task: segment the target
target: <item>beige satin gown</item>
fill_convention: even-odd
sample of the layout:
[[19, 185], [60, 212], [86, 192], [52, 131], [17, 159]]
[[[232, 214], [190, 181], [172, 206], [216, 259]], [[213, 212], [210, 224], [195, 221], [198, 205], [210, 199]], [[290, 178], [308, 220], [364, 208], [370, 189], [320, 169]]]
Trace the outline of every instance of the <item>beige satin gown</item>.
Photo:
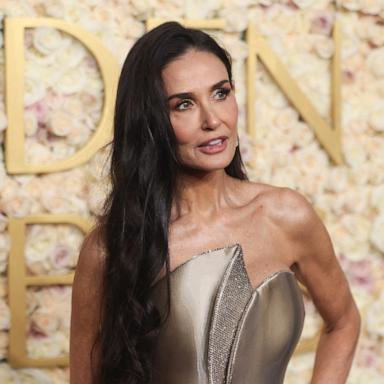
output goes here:
[[[253, 290], [244, 264], [242, 248], [239, 243], [230, 246], [209, 250], [194, 257], [181, 265], [171, 272], [171, 304], [170, 315], [160, 333], [154, 359], [154, 384], [278, 384], [283, 382], [287, 365], [301, 334], [305, 315], [303, 297], [294, 274], [289, 270], [281, 270], [269, 275]], [[166, 282], [164, 277], [153, 286], [153, 296], [156, 305], [161, 311], [165, 306]]]

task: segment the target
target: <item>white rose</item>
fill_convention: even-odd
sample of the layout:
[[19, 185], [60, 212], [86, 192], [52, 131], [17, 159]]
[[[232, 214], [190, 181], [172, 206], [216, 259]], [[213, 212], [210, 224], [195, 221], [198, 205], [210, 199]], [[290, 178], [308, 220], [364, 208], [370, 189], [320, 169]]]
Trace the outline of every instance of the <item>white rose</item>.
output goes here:
[[44, 85], [40, 80], [30, 77], [26, 76], [24, 84], [24, 104], [25, 106], [29, 106], [41, 100], [45, 97], [46, 93], [46, 89]]
[[104, 179], [109, 176], [110, 158], [110, 152], [111, 148], [109, 146], [96, 152], [96, 153], [86, 165], [86, 169], [92, 179], [97, 180]]
[[382, 9], [383, 5], [384, 5], [382, 1], [374, 0], [363, 0], [362, 3], [361, 11], [364, 13], [372, 15], [376, 15], [379, 14]]
[[51, 53], [61, 49], [64, 44], [61, 33], [56, 29], [48, 27], [38, 27], [34, 29], [33, 41], [33, 45], [38, 51], [44, 55], [50, 55]]
[[49, 253], [50, 255], [50, 262], [53, 269], [57, 272], [61, 272], [66, 273], [70, 269], [74, 268], [76, 264], [77, 256], [77, 251], [65, 244], [61, 243], [56, 243]]
[[342, 226], [350, 233], [352, 238], [354, 242], [364, 242], [368, 241], [369, 234], [371, 227], [371, 220], [365, 218], [359, 215], [355, 214], [347, 214], [339, 219]]
[[152, 6], [152, 4], [150, 0], [130, 0], [130, 4], [133, 9], [132, 10], [132, 14], [136, 16], [140, 19], [145, 19], [149, 16]]
[[372, 334], [377, 335], [384, 336], [384, 294], [382, 292], [381, 296], [377, 298], [374, 302], [369, 305], [368, 310], [366, 314], [366, 323], [368, 332]]
[[59, 319], [55, 313], [51, 312], [49, 308], [39, 308], [30, 316], [29, 321], [33, 323], [35, 327], [45, 334], [47, 335], [51, 334], [57, 330], [59, 326]]
[[0, 209], [4, 212], [9, 216], [13, 216], [20, 217], [24, 216], [30, 213], [31, 208], [33, 204], [32, 198], [24, 191], [20, 187], [16, 182], [10, 179], [6, 179], [6, 181], [3, 186], [1, 195], [0, 204]]
[[300, 8], [307, 8], [311, 6], [315, 3], [315, 0], [292, 0], [292, 2]]
[[82, 231], [78, 228], [74, 226], [70, 225], [61, 225], [57, 227], [58, 234], [58, 238], [61, 239], [65, 239], [65, 244], [72, 249], [74, 249], [77, 253], [79, 250], [84, 238], [84, 235]]
[[375, 131], [380, 132], [384, 132], [384, 105], [382, 109], [375, 110], [374, 113], [373, 111], [369, 118], [369, 123], [370, 125]]
[[214, 12], [220, 8], [221, 2], [220, 0], [195, 0], [193, 1], [186, 1], [184, 4], [184, 11], [186, 19], [201, 19], [212, 18]]
[[27, 163], [36, 164], [36, 163], [40, 164], [49, 162], [51, 159], [51, 155], [49, 149], [44, 145], [34, 140], [32, 140], [27, 137], [25, 141], [25, 149], [26, 159]]
[[54, 89], [60, 93], [68, 94], [75, 93], [81, 91], [85, 87], [86, 81], [86, 77], [84, 72], [84, 68], [78, 67], [64, 73], [60, 78]]
[[314, 352], [306, 352], [308, 353], [297, 354], [293, 355], [288, 365], [287, 370], [287, 376], [285, 380], [289, 384], [307, 384], [310, 380], [312, 375], [313, 365], [314, 367], [315, 356]]
[[43, 191], [41, 198], [41, 202], [47, 211], [53, 213], [77, 213], [86, 215], [88, 211], [86, 201], [82, 200], [75, 196], [69, 196], [64, 192], [60, 194], [53, 193], [52, 191]]
[[68, 133], [67, 142], [71, 145], [73, 145], [77, 147], [80, 147], [89, 140], [90, 137], [92, 132], [86, 124], [81, 121], [77, 120], [74, 120], [74, 123], [71, 125], [69, 135]]
[[75, 116], [72, 116], [62, 110], [56, 110], [51, 113], [49, 121], [49, 125], [46, 127], [49, 131], [57, 136], [67, 136], [69, 133], [73, 124], [75, 124]]
[[60, 68], [64, 66], [66, 68], [76, 68], [84, 59], [87, 54], [87, 52], [83, 45], [76, 41], [73, 41], [63, 49], [57, 52], [55, 56], [55, 60], [56, 64], [55, 67]]
[[246, 30], [248, 25], [248, 21], [246, 17], [243, 16], [247, 14], [247, 9], [242, 7], [236, 6], [230, 6], [226, 8], [221, 8], [219, 12], [219, 17], [224, 18], [225, 20], [225, 25], [224, 30], [228, 32], [241, 32]]
[[380, 251], [384, 254], [384, 211], [382, 214], [377, 217], [376, 218], [373, 222], [373, 223], [370, 235], [370, 240], [373, 245]]
[[58, 69], [57, 65], [51, 65], [53, 66], [48, 66], [44, 67], [39, 70], [40, 78], [46, 88], [51, 88], [55, 89], [58, 83], [62, 77], [66, 69], [67, 68], [63, 66], [59, 68]]
[[15, 17], [37, 17], [36, 12], [31, 5], [27, 2], [23, 2], [5, 1], [7, 2], [2, 2], [2, 13], [4, 13], [4, 16]]
[[323, 59], [329, 59], [333, 56], [334, 52], [334, 44], [332, 40], [324, 36], [320, 35], [318, 35], [314, 43], [314, 48], [316, 53]]
[[[125, 19], [118, 25], [120, 33], [122, 33], [123, 37], [126, 39], [133, 39], [131, 38], [137, 39], [142, 36], [145, 32], [145, 24], [142, 22], [135, 19], [131, 17]], [[128, 52], [128, 47], [132, 46], [131, 42], [126, 40], [127, 46], [126, 44], [127, 50]]]
[[38, 123], [36, 115], [32, 110], [25, 110], [24, 113], [24, 131], [27, 136], [33, 136], [36, 132], [38, 128]]
[[52, 141], [49, 145], [50, 151], [52, 158], [52, 160], [59, 160], [67, 158], [73, 155], [76, 151], [74, 147], [70, 146], [66, 140], [62, 139], [63, 140], [58, 140]]
[[[12, 380], [14, 379], [14, 375], [10, 368], [4, 364], [0, 364], [0, 382], [3, 383], [11, 384], [16, 383], [16, 382]], [[9, 340], [9, 336], [8, 332], [6, 332], [0, 331], [0, 359], [5, 361], [6, 357], [7, 359]]]
[[382, 47], [373, 50], [369, 53], [367, 59], [366, 64], [373, 75], [378, 78], [383, 78], [384, 76], [384, 67], [382, 64], [384, 61], [384, 47]]
[[6, 330], [8, 330], [10, 326], [10, 311], [8, 306], [4, 299], [0, 299], [0, 329], [1, 331]]
[[[35, 76], [43, 71], [45, 67], [50, 66], [55, 62], [55, 54], [46, 55], [42, 55], [35, 50], [26, 49], [25, 54], [25, 59], [26, 65], [25, 72], [33, 76]], [[43, 82], [44, 81], [43, 76], [39, 75]]]
[[106, 194], [105, 187], [101, 185], [102, 184], [95, 182], [97, 183], [92, 183], [90, 187], [90, 191], [88, 199], [88, 202], [89, 208], [92, 213], [99, 214], [101, 213], [102, 206], [105, 200], [106, 196]]
[[328, 171], [328, 179], [326, 185], [326, 190], [330, 191], [331, 192], [340, 192], [344, 191], [349, 187], [348, 178], [348, 169], [344, 166], [334, 166], [336, 167], [331, 167]]
[[371, 197], [370, 202], [372, 206], [382, 212], [384, 212], [384, 185], [377, 185], [372, 188]]
[[330, 36], [332, 31], [335, 16], [334, 15], [331, 11], [324, 10], [320, 10], [320, 11], [315, 12], [312, 18], [311, 19], [311, 24], [310, 31], [313, 33], [317, 33], [322, 34], [328, 36]]
[[94, 105], [96, 105], [97, 106], [100, 101], [102, 101], [103, 97], [103, 93], [104, 87], [103, 83], [98, 72], [94, 70], [90, 70], [89, 68], [84, 70], [84, 74], [85, 82], [82, 89], [80, 89], [84, 92], [87, 92], [90, 97], [94, 97], [97, 101], [94, 101]]
[[62, 333], [56, 333], [49, 337], [32, 337], [28, 338], [27, 343], [27, 348], [28, 356], [34, 358], [50, 358], [57, 357], [63, 354], [63, 344], [68, 341]]
[[236, 59], [236, 61], [240, 61], [246, 59], [248, 55], [248, 47], [245, 41], [240, 40], [238, 37], [230, 36], [226, 35], [225, 39], [224, 37], [223, 43], [227, 50], [231, 53], [232, 57]]
[[359, 0], [339, 0], [339, 4], [343, 7], [351, 11], [357, 11], [361, 9], [361, 1]]
[[4, 131], [7, 127], [8, 123], [7, 118], [5, 114], [5, 112], [1, 107], [0, 112], [0, 131]]
[[354, 138], [350, 138], [346, 137], [343, 144], [344, 148], [344, 153], [345, 159], [348, 165], [352, 167], [356, 167], [366, 162], [367, 160], [367, 155], [366, 151], [361, 142]]

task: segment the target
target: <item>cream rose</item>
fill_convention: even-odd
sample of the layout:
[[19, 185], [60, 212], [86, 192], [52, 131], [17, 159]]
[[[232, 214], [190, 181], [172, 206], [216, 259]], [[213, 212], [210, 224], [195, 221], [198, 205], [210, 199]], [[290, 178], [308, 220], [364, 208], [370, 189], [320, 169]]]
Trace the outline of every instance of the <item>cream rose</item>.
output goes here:
[[384, 47], [383, 47], [372, 50], [370, 53], [369, 52], [366, 63], [369, 69], [374, 76], [378, 78], [383, 78], [384, 76], [384, 66], [382, 65], [384, 61]]
[[48, 335], [53, 333], [58, 330], [60, 320], [54, 312], [50, 311], [50, 308], [39, 308], [30, 316], [29, 321], [33, 323], [35, 327], [45, 334]]
[[29, 214], [33, 205], [33, 201], [31, 197], [21, 189], [17, 183], [11, 179], [7, 178], [4, 184], [3, 184], [0, 202], [0, 209], [4, 212], [9, 216], [21, 217]]
[[32, 110], [25, 110], [24, 113], [24, 131], [27, 136], [33, 136], [37, 131], [38, 127], [38, 123], [36, 115]]
[[372, 206], [382, 212], [384, 212], [384, 185], [378, 185], [374, 187], [373, 187], [371, 191], [371, 195], [370, 202]]
[[46, 145], [41, 144], [38, 142], [27, 137], [25, 143], [25, 150], [27, 163], [36, 164], [36, 163], [40, 163], [40, 164], [49, 162], [51, 159], [51, 155], [49, 149]]
[[71, 43], [69, 44], [63, 49], [57, 52], [55, 56], [55, 67], [60, 68], [63, 66], [68, 69], [73, 69], [79, 66], [79, 65], [84, 59], [87, 54], [86, 48], [77, 41], [71, 40]]
[[62, 110], [56, 110], [51, 113], [49, 121], [49, 124], [47, 128], [49, 131], [57, 136], [67, 136], [71, 129], [72, 125], [74, 125], [76, 120], [76, 116], [69, 115], [69, 114]]
[[25, 79], [24, 86], [24, 104], [25, 106], [29, 106], [39, 101], [45, 97], [46, 93], [46, 89], [43, 83], [38, 79], [30, 77], [26, 77]]
[[8, 306], [6, 302], [2, 299], [0, 299], [0, 331], [9, 330], [10, 324], [10, 311]]
[[33, 45], [41, 54], [45, 55], [49, 55], [63, 47], [64, 43], [61, 33], [56, 29], [49, 27], [38, 27], [34, 30], [33, 39]]
[[315, 0], [291, 0], [292, 2], [300, 8], [308, 8], [314, 4], [315, 2]]
[[332, 40], [331, 39], [324, 36], [318, 35], [314, 42], [314, 49], [317, 54], [323, 59], [329, 59], [333, 56], [334, 52], [334, 44]]
[[55, 272], [66, 273], [71, 269], [72, 269], [76, 266], [77, 256], [77, 251], [65, 244], [61, 243], [57, 243], [51, 250], [49, 253], [50, 255], [50, 263], [52, 268]]
[[384, 338], [384, 293], [381, 293], [381, 297], [380, 295], [377, 300], [376, 300], [370, 305], [366, 314], [366, 324], [368, 332], [374, 335], [378, 335]]
[[[9, 339], [9, 335], [8, 332], [0, 331], [0, 359], [2, 360], [7, 358], [8, 350]], [[16, 383], [13, 381], [14, 375], [8, 367], [4, 364], [0, 364], [0, 382], [3, 383], [9, 383], [11, 384]]]
[[84, 89], [86, 82], [86, 78], [83, 67], [78, 67], [64, 73], [58, 81], [54, 89], [60, 93], [69, 94], [78, 92]]
[[375, 110], [370, 116], [369, 119], [369, 123], [372, 128], [376, 131], [379, 132], [384, 132], [384, 102], [383, 105], [380, 109]]
[[343, 7], [351, 11], [357, 11], [361, 9], [361, 0], [339, 0], [339, 4]]
[[381, 252], [384, 253], [384, 212], [382, 212], [373, 222], [372, 228], [370, 234], [370, 240], [373, 245]]
[[0, 112], [0, 132], [5, 130], [7, 127], [8, 123], [6, 115], [5, 116], [5, 112], [1, 107]]

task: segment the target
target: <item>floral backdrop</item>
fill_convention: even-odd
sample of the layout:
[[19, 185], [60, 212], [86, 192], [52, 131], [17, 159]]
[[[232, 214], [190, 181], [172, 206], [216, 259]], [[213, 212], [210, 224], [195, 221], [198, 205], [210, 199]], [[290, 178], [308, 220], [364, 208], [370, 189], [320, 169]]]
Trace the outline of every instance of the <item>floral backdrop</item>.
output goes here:
[[[384, 2], [380, 0], [340, 0], [335, 4], [327, 0], [84, 0], [2, 0], [0, 4], [0, 16], [54, 17], [74, 23], [97, 36], [121, 64], [134, 41], [145, 32], [145, 20], [150, 17], [203, 19], [217, 17], [226, 20], [225, 30], [211, 32], [232, 54], [240, 113], [239, 118], [240, 144], [252, 180], [293, 188], [304, 194], [318, 210], [332, 238], [337, 256], [347, 276], [363, 318], [361, 335], [348, 383], [383, 383], [384, 372], [384, 65]], [[41, 27], [25, 32], [25, 152], [29, 163], [40, 163], [65, 158], [77, 151], [91, 136], [100, 118], [103, 99], [103, 86], [95, 60], [80, 43], [60, 31]], [[31, 175], [9, 175], [5, 172], [3, 148], [0, 152], [0, 383], [68, 383], [68, 369], [12, 369], [7, 363], [8, 332], [10, 324], [6, 274], [10, 240], [7, 227], [8, 219], [36, 213], [75, 213], [90, 219], [96, 214], [107, 191], [108, 148], [97, 153], [87, 164], [65, 172]], [[344, 165], [336, 166], [331, 163], [326, 153], [319, 145], [310, 127], [303, 121], [270, 77], [263, 65], [258, 65], [255, 84], [257, 137], [253, 141], [245, 132], [245, 81], [244, 64], [247, 54], [244, 32], [249, 22], [254, 23], [324, 118], [330, 123], [330, 63], [334, 49], [330, 34], [336, 17], [342, 22], [343, 38], [342, 59], [343, 131]], [[66, 286], [28, 288], [28, 307], [27, 352], [30, 357], [53, 357], [68, 352], [71, 288]], [[74, 270], [83, 235], [78, 229], [67, 225], [32, 225], [28, 227], [25, 255], [28, 274], [63, 274]], [[309, 383], [314, 360], [314, 352], [294, 356], [290, 362], [285, 382], [294, 384]], [[3, 144], [7, 120], [4, 104], [4, 56], [3, 37], [0, 33], [0, 139]], [[321, 326], [321, 320], [312, 303], [306, 299], [306, 315], [303, 337], [312, 337]], [[256, 158], [256, 165], [251, 166], [252, 155]]]

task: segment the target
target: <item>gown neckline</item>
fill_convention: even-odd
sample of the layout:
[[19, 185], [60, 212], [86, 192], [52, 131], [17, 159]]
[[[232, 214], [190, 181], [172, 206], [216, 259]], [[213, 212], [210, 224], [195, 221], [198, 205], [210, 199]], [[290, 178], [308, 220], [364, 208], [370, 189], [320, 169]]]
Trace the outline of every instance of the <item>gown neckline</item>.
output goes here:
[[[239, 247], [243, 258], [243, 249], [239, 241], [228, 245], [211, 248], [194, 255], [187, 260], [183, 262], [170, 271], [170, 277], [179, 270], [186, 266], [188, 264], [203, 256], [220, 250], [229, 249], [235, 247]], [[271, 281], [278, 276], [282, 274], [287, 273], [294, 277], [294, 272], [289, 269], [280, 269], [270, 273], [264, 277], [262, 279], [256, 286], [254, 289], [252, 286], [252, 292], [253, 294], [259, 291], [263, 286]], [[154, 283], [153, 287], [155, 286], [160, 282], [165, 279], [165, 275]], [[248, 274], [247, 272], [248, 280], [249, 278]]]

